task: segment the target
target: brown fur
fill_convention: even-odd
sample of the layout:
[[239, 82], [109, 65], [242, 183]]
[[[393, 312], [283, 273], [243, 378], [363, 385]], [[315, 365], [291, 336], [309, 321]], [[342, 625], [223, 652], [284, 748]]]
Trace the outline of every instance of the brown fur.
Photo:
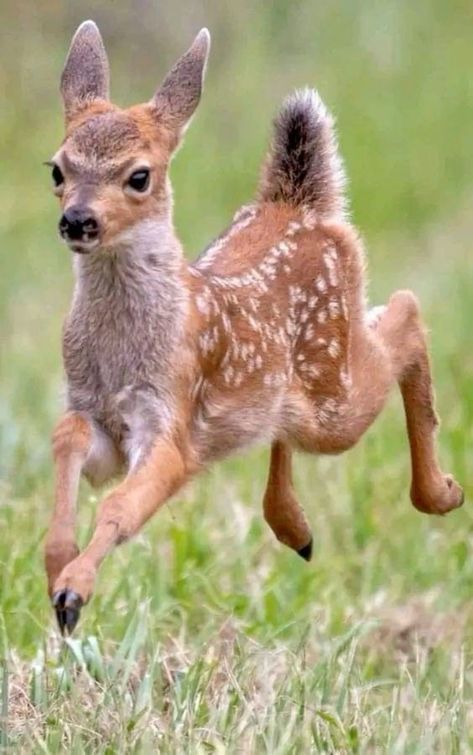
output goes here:
[[[434, 444], [436, 424], [427, 351], [416, 299], [410, 292], [397, 292], [382, 311], [371, 315], [366, 311], [361, 242], [343, 217], [344, 197], [331, 120], [317, 97], [305, 93], [289, 100], [276, 123], [276, 137], [264, 170], [258, 201], [240, 210], [230, 227], [189, 267], [172, 228], [170, 187], [166, 171], [173, 151], [198, 102], [208, 46], [207, 36], [201, 34], [189, 51], [173, 69], [150, 104], [122, 110], [94, 98], [86, 110], [75, 108], [68, 88], [68, 108], [72, 113], [65, 142], [55, 158], [67, 176], [60, 197], [64, 208], [81, 196], [99, 217], [102, 231], [99, 247], [75, 260], [76, 290], [64, 333], [64, 357], [68, 383], [68, 413], [59, 424], [54, 452], [57, 471], [56, 508], [47, 543], [47, 567], [50, 589], [67, 601], [90, 598], [98, 565], [113, 546], [134, 535], [143, 524], [187, 479], [214, 460], [258, 442], [272, 443], [271, 463], [263, 514], [279, 539], [308, 559], [311, 539], [308, 523], [294, 495], [291, 473], [291, 452], [296, 448], [315, 453], [338, 453], [354, 445], [381, 410], [393, 382], [399, 382], [405, 405], [412, 460], [412, 500], [416, 507], [429, 513], [443, 513], [462, 504], [462, 490], [438, 468]], [[107, 496], [99, 508], [96, 531], [83, 553], [76, 557], [73, 514], [80, 471], [96, 483], [126, 470], [126, 479]], [[151, 188], [144, 196], [130, 195], [124, 187], [130, 167], [141, 162], [151, 167]]]

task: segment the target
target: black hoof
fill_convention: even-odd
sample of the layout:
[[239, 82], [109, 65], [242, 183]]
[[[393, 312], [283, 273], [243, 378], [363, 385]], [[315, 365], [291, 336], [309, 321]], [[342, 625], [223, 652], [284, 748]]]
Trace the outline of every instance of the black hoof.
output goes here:
[[313, 540], [312, 537], [308, 544], [297, 551], [298, 555], [308, 562], [311, 560], [313, 547]]
[[80, 611], [83, 604], [82, 598], [76, 592], [66, 589], [55, 593], [52, 599], [53, 607], [55, 608], [58, 624], [62, 635], [72, 633], [78, 621], [80, 615]]

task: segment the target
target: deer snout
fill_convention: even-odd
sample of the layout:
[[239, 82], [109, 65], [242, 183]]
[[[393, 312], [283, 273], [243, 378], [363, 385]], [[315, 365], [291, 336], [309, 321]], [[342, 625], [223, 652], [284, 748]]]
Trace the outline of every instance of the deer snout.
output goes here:
[[94, 214], [90, 208], [75, 205], [67, 209], [62, 216], [59, 223], [59, 231], [62, 238], [69, 243], [73, 251], [82, 252], [89, 251], [90, 246], [95, 246], [99, 236], [100, 230], [98, 221]]

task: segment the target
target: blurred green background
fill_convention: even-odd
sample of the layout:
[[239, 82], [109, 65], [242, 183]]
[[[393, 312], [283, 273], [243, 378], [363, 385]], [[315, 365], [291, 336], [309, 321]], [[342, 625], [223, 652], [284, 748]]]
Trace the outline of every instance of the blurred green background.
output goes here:
[[2, 331], [2, 440], [0, 468], [20, 488], [44, 460], [43, 419], [55, 411], [59, 389], [59, 327], [71, 292], [71, 257], [56, 237], [58, 211], [50, 189], [49, 169], [40, 164], [54, 153], [62, 137], [62, 111], [58, 91], [59, 76], [72, 33], [83, 18], [93, 17], [102, 29], [111, 61], [113, 98], [122, 105], [148, 99], [167, 70], [203, 24], [211, 29], [213, 40], [206, 90], [200, 108], [173, 166], [177, 229], [190, 255], [196, 254], [225, 225], [235, 208], [252, 196], [269, 135], [271, 120], [283, 97], [295, 87], [316, 86], [337, 117], [342, 151], [350, 180], [349, 190], [354, 219], [369, 245], [374, 296], [384, 296], [400, 282], [431, 290], [438, 304], [436, 329], [443, 309], [461, 309], [468, 292], [461, 288], [466, 278], [461, 275], [447, 297], [445, 275], [470, 266], [469, 207], [472, 190], [473, 82], [470, 74], [473, 9], [470, 2], [376, 0], [320, 3], [307, 2], [239, 3], [86, 2], [20, 1], [3, 0], [1, 13], [0, 124], [1, 173], [0, 194], [0, 319]]
[[[270, 133], [271, 120], [283, 97], [295, 87], [315, 86], [337, 118], [342, 153], [346, 162], [353, 218], [367, 244], [373, 304], [378, 303], [397, 287], [412, 287], [419, 295], [429, 330], [442, 426], [440, 449], [444, 463], [472, 492], [473, 388], [473, 272], [472, 259], [473, 133], [472, 0], [342, 0], [338, 2], [201, 2], [2, 0], [0, 15], [0, 563], [0, 629], [5, 658], [30, 660], [52, 630], [42, 573], [41, 548], [50, 505], [51, 475], [49, 435], [63, 402], [59, 330], [72, 290], [71, 255], [57, 238], [58, 210], [43, 161], [53, 155], [62, 137], [62, 111], [57, 82], [75, 26], [90, 16], [100, 26], [111, 61], [113, 100], [124, 105], [148, 99], [166, 72], [204, 24], [214, 39], [203, 100], [172, 168], [177, 230], [190, 257], [196, 255], [253, 194]], [[337, 681], [323, 700], [320, 742], [305, 712], [291, 730], [302, 752], [316, 746], [329, 751], [381, 746], [396, 715], [397, 752], [438, 746], [442, 752], [471, 744], [466, 707], [471, 698], [470, 665], [473, 661], [469, 615], [473, 575], [473, 524], [469, 505], [443, 520], [422, 517], [408, 504], [409, 466], [401, 405], [396, 398], [357, 449], [338, 460], [300, 459], [296, 470], [301, 499], [315, 528], [316, 554], [309, 568], [272, 540], [259, 515], [267, 461], [265, 449], [219, 465], [161, 514], [135, 543], [122, 548], [107, 564], [95, 599], [84, 618], [84, 630], [120, 642], [132, 612], [148, 597], [153, 601], [148, 640], [154, 646], [165, 636], [179, 636], [192, 659], [231, 615], [238, 623], [242, 653], [228, 662], [252, 706], [253, 677], [244, 677], [245, 643], [256, 637], [264, 652], [296, 652], [305, 626], [307, 647], [321, 660], [330, 642], [387, 607], [420, 605], [427, 625], [438, 615], [459, 626], [459, 637], [442, 635], [423, 644], [441, 660], [422, 666], [422, 681], [412, 690], [387, 648], [376, 661], [362, 647], [356, 657], [357, 680], [392, 679], [386, 694], [357, 706], [349, 696], [340, 701], [337, 684], [350, 688], [351, 680]], [[105, 747], [113, 734], [83, 741], [77, 710], [64, 705], [61, 714], [38, 737], [54, 750], [51, 731], [63, 747], [57, 721], [71, 723], [69, 745]], [[286, 752], [278, 737], [258, 739], [258, 726], [250, 721], [248, 751]], [[206, 722], [213, 720], [216, 747], [225, 742], [218, 704], [206, 690]], [[82, 535], [90, 529], [96, 499], [84, 487]], [[302, 693], [297, 686], [278, 715], [290, 716]], [[31, 667], [14, 665], [19, 687], [28, 688]], [[315, 703], [319, 688], [308, 670], [289, 683], [304, 679]], [[457, 680], [452, 648], [462, 648], [462, 683]], [[247, 708], [240, 698], [234, 703], [242, 718], [232, 733], [238, 739]], [[25, 715], [18, 713], [12, 730], [25, 736]], [[413, 648], [422, 633], [417, 625], [412, 630]], [[414, 699], [395, 708], [393, 688], [401, 700]], [[188, 743], [195, 732], [186, 721]], [[440, 717], [432, 714], [432, 693]]]

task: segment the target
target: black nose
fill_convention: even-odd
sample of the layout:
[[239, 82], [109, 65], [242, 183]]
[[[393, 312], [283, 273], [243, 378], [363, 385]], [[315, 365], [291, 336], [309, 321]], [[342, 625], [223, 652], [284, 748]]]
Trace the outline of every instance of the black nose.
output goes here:
[[99, 234], [99, 226], [97, 221], [90, 209], [86, 207], [73, 206], [65, 211], [59, 223], [59, 230], [62, 237], [68, 240], [81, 241], [90, 241], [96, 239]]

